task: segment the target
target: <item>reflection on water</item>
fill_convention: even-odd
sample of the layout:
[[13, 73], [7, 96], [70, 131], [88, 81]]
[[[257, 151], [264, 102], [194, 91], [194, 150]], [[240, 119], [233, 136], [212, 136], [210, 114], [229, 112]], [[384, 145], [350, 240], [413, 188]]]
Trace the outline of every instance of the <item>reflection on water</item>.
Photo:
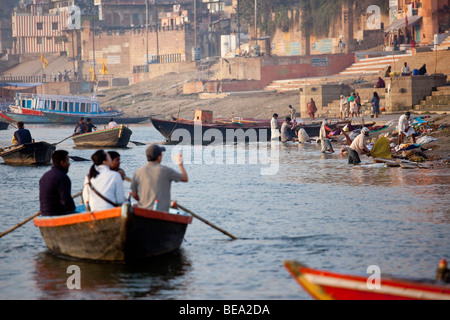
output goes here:
[[[0, 298], [7, 299], [310, 299], [284, 268], [282, 260], [298, 260], [312, 267], [338, 272], [364, 274], [368, 265], [379, 265], [383, 273], [409, 278], [433, 280], [438, 262], [443, 258], [450, 259], [450, 248], [447, 244], [450, 234], [450, 219], [448, 189], [450, 174], [447, 168], [419, 169], [386, 168], [372, 165], [371, 159], [364, 157], [362, 165], [347, 165], [347, 159], [337, 154], [322, 154], [320, 144], [265, 144], [224, 146], [220, 149], [196, 146], [184, 154], [189, 182], [172, 184], [172, 196], [179, 203], [237, 237], [235, 241], [195, 219], [188, 228], [180, 252], [171, 258], [149, 263], [130, 265], [112, 265], [66, 260], [49, 255], [38, 229], [30, 222], [0, 240]], [[6, 230], [39, 210], [38, 180], [51, 167], [11, 167], [0, 163], [0, 174], [4, 182], [0, 195], [0, 231]], [[129, 177], [146, 162], [145, 146], [130, 145], [120, 150], [122, 166]], [[36, 141], [59, 142], [74, 130], [71, 126], [29, 126]], [[72, 161], [69, 171], [73, 194], [81, 191], [84, 178], [89, 170], [90, 162]], [[132, 140], [144, 142], [158, 142], [163, 139], [155, 129], [145, 125], [132, 126]], [[81, 267], [81, 290], [68, 290], [66, 284], [68, 278], [67, 267], [74, 264]], [[94, 149], [76, 149], [69, 138], [57, 147], [69, 151], [70, 155], [90, 159]], [[178, 169], [169, 159], [178, 146], [167, 145], [162, 164]], [[0, 147], [8, 146], [13, 130], [0, 131]], [[262, 174], [272, 163], [273, 173]], [[124, 182], [125, 191], [129, 191], [129, 182]]]
[[[34, 282], [40, 291], [39, 299], [78, 299], [82, 298], [109, 299], [137, 299], [149, 297], [157, 300], [159, 296], [170, 297], [170, 291], [175, 289], [180, 290], [183, 284], [176, 280], [190, 270], [192, 264], [181, 249], [172, 255], [154, 261], [126, 264], [117, 264], [99, 263], [65, 259], [57, 257], [46, 251], [38, 254], [35, 260]], [[67, 279], [71, 276], [72, 272], [67, 273], [68, 267], [74, 264], [80, 268], [81, 290], [68, 290]]]

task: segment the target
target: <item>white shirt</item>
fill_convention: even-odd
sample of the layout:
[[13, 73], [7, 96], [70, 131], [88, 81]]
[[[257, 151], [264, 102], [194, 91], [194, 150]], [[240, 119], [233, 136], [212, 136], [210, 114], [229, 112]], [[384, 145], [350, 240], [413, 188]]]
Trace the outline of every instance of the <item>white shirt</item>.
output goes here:
[[410, 73], [411, 72], [409, 66], [403, 66], [401, 70], [402, 73]]
[[[117, 204], [122, 204], [125, 200], [123, 182], [120, 173], [113, 171], [106, 165], [96, 166], [99, 173], [96, 177], [91, 179], [92, 186], [104, 197]], [[91, 189], [88, 182], [88, 178], [87, 175], [84, 181], [83, 196], [83, 200], [85, 204], [89, 202], [89, 205], [92, 211], [97, 211], [109, 209], [114, 207], [113, 205], [105, 201], [92, 190]]]
[[362, 133], [360, 133], [353, 141], [350, 146], [350, 150], [351, 149], [355, 151], [360, 155], [363, 153], [363, 149], [366, 147], [365, 138], [366, 138], [364, 134]]
[[319, 133], [319, 139], [324, 140], [322, 139], [327, 139], [327, 135], [325, 127], [327, 124], [322, 123]]
[[414, 119], [411, 115], [409, 119], [409, 121], [404, 114], [400, 116], [398, 126], [398, 131], [399, 133], [402, 132], [406, 134], [406, 130], [408, 127], [412, 128], [414, 120]]
[[110, 129], [118, 126], [118, 125], [115, 121], [111, 121], [110, 123], [109, 121], [108, 128]]
[[277, 119], [273, 117], [270, 122], [271, 128], [272, 129], [277, 129]]

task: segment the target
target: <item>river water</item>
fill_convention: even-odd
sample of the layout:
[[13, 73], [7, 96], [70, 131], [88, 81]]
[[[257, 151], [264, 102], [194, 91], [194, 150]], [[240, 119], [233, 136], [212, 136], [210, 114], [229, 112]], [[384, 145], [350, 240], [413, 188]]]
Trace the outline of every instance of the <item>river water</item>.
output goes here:
[[[434, 170], [390, 168], [368, 165], [372, 162], [365, 157], [362, 165], [352, 166], [337, 154], [321, 154], [320, 145], [274, 145], [256, 144], [252, 146], [233, 145], [235, 155], [241, 153], [247, 156], [246, 160], [223, 158], [222, 162], [211, 159], [214, 154], [208, 147], [194, 147], [190, 155], [187, 149], [183, 151], [189, 182], [172, 184], [172, 198], [199, 215], [239, 238], [234, 240], [196, 219], [188, 228], [181, 249], [173, 256], [156, 261], [127, 265], [103, 264], [67, 260], [55, 257], [48, 251], [37, 228], [30, 222], [0, 239], [0, 299], [145, 299], [156, 300], [296, 300], [311, 299], [283, 267], [283, 260], [297, 260], [311, 267], [342, 273], [365, 275], [369, 266], [377, 264], [382, 274], [414, 279], [434, 279], [437, 266], [442, 258], [450, 259], [450, 216], [448, 190], [450, 179], [448, 168]], [[0, 197], [0, 233], [39, 211], [38, 180], [50, 167], [14, 167], [0, 163], [2, 182]], [[27, 125], [36, 141], [58, 142], [71, 134], [73, 128], [69, 126]], [[137, 168], [145, 164], [145, 146], [130, 144], [129, 148], [120, 150], [123, 168], [130, 178]], [[133, 132], [131, 140], [147, 143], [163, 141], [163, 137], [149, 124], [130, 125]], [[69, 171], [73, 193], [79, 192], [91, 162], [72, 161]], [[81, 290], [69, 290], [67, 286], [67, 267], [75, 264], [81, 269]], [[94, 149], [76, 149], [70, 138], [57, 146], [73, 155], [89, 159]], [[0, 131], [0, 147], [9, 146], [14, 129]], [[169, 159], [175, 146], [167, 146], [163, 164], [177, 168]], [[129, 192], [129, 183], [125, 182], [125, 190]], [[259, 153], [270, 156], [264, 160]]]

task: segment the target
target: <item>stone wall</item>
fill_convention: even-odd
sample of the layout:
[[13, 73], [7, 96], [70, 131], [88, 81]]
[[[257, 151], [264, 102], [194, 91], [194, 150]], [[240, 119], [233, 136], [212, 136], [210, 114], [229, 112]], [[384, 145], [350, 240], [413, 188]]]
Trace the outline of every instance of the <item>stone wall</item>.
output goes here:
[[387, 78], [386, 86], [390, 85], [390, 90], [386, 95], [386, 112], [395, 112], [409, 110], [414, 106], [431, 94], [434, 88], [446, 85], [447, 78], [444, 74], [438, 75], [424, 76], [408, 76]]
[[[177, 74], [189, 72], [196, 70], [196, 62], [176, 62], [178, 63], [154, 64], [149, 65], [149, 72], [141, 73], [134, 73], [132, 77], [132, 83], [136, 83], [144, 80], [153, 78], [161, 76], [168, 73], [177, 73]], [[171, 84], [174, 85], [176, 84]]]
[[325, 116], [335, 113], [335, 106], [328, 107], [328, 104], [336, 100], [338, 100], [341, 94], [348, 97], [352, 91], [350, 87], [346, 85], [332, 84], [319, 84], [315, 85], [302, 85], [299, 90], [300, 90], [300, 112], [303, 119], [308, 119], [307, 103], [310, 102], [311, 98], [314, 100], [317, 108], [316, 116]]
[[38, 94], [61, 95], [83, 95], [90, 94], [93, 89], [93, 82], [49, 82], [37, 87], [36, 92]]
[[258, 90], [263, 88], [275, 80], [292, 79], [311, 77], [318, 77], [332, 75], [336, 74], [343, 70], [354, 62], [355, 58], [353, 54], [339, 54], [335, 55], [305, 56], [277, 57], [240, 58], [226, 59], [222, 59], [220, 63], [220, 70], [218, 74], [218, 79], [257, 80], [261, 81]]
[[[96, 73], [99, 73], [103, 63], [105, 63], [109, 74], [119, 77], [129, 77], [133, 72], [133, 67], [146, 64], [147, 58], [147, 34], [144, 27], [139, 29], [133, 29], [108, 32], [106, 31], [96, 32], [94, 42], [88, 29], [82, 32], [81, 36], [82, 50], [82, 59], [86, 61], [92, 61], [94, 56], [93, 51], [95, 47]], [[183, 61], [190, 61], [191, 54], [193, 43], [193, 33], [183, 28], [176, 28], [168, 30], [156, 32], [154, 29], [148, 33], [148, 49], [149, 61], [154, 56], [173, 56], [177, 55]], [[89, 74], [89, 69], [81, 71], [85, 74]]]

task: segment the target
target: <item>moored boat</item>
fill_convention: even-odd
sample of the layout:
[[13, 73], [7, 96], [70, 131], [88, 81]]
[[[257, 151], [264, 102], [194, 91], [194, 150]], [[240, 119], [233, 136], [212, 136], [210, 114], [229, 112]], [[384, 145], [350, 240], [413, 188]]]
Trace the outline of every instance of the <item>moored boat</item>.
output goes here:
[[[234, 117], [234, 121], [229, 122], [222, 120], [213, 119], [211, 111], [205, 110], [196, 110], [194, 120], [171, 117], [175, 120], [167, 120], [152, 118], [150, 119], [155, 129], [159, 131], [169, 142], [179, 142], [195, 144], [197, 143], [206, 144], [214, 142], [226, 143], [245, 142], [263, 142], [271, 140], [271, 135], [270, 120], [256, 119], [247, 118], [244, 122]], [[291, 130], [291, 135], [295, 138], [295, 132], [302, 128], [312, 137], [318, 136], [321, 125], [322, 123], [300, 124]], [[330, 128], [335, 128], [340, 122], [329, 124]], [[278, 121], [279, 127], [282, 121]]]
[[187, 227], [192, 221], [192, 216], [176, 209], [170, 213], [123, 205], [124, 206], [97, 212], [85, 212], [59, 216], [41, 216], [34, 219], [34, 224], [39, 228], [44, 241], [51, 252], [58, 256], [87, 260], [110, 262], [124, 262], [145, 259], [150, 259], [171, 253], [179, 249], [183, 240]]
[[293, 277], [313, 298], [320, 300], [450, 300], [450, 285], [445, 285], [431, 284], [423, 282], [411, 281], [400, 279], [380, 277], [380, 281], [379, 286], [372, 285], [368, 285], [368, 277], [341, 274], [309, 268], [301, 263], [294, 261], [284, 261], [284, 265]]
[[98, 148], [104, 148], [108, 147], [113, 148], [125, 148], [129, 143], [132, 132], [131, 130], [123, 125], [122, 125], [109, 129], [99, 130], [82, 134], [72, 136], [72, 140], [77, 147]]
[[270, 126], [266, 125], [259, 126], [253, 125], [246, 126], [233, 123], [232, 124], [216, 123], [203, 123], [199, 121], [176, 121], [151, 118], [150, 119], [155, 129], [159, 131], [169, 142], [197, 143], [206, 144], [214, 142], [234, 142], [251, 141], [255, 142], [262, 141], [269, 141], [271, 135]]
[[9, 123], [0, 121], [0, 130], [6, 130], [8, 129]]
[[[72, 116], [76, 118], [85, 117], [93, 118], [97, 116], [108, 117], [114, 117], [118, 118], [123, 115], [123, 111], [113, 110], [106, 111], [101, 108], [97, 97], [81, 96], [57, 95], [33, 94], [17, 94], [15, 98], [15, 104], [9, 106], [9, 111], [4, 112], [5, 115], [14, 121], [22, 121], [26, 123], [43, 124], [52, 122], [48, 117], [44, 116], [44, 112], [51, 113], [55, 113], [61, 116]], [[61, 124], [62, 122], [55, 121]]]
[[49, 165], [51, 162], [51, 157], [56, 148], [55, 145], [44, 142], [34, 142], [17, 146], [13, 145], [2, 149], [0, 147], [0, 157], [2, 157], [5, 163], [11, 165]]

